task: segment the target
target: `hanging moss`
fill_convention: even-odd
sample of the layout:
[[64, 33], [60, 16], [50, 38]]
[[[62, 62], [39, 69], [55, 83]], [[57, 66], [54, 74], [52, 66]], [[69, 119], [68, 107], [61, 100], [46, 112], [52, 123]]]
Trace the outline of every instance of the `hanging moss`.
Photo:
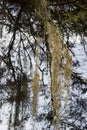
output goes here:
[[33, 95], [33, 102], [32, 100], [33, 107], [33, 111], [32, 112], [34, 117], [37, 111], [37, 107], [38, 97], [39, 88], [39, 84], [40, 76], [38, 71], [39, 61], [39, 45], [40, 43], [39, 38], [37, 33], [37, 37], [36, 46], [37, 44], [36, 49], [36, 62], [35, 60], [36, 64], [35, 68], [36, 66], [35, 71], [32, 85]]
[[33, 91], [33, 102], [32, 100], [33, 111], [32, 109], [33, 116], [36, 114], [37, 110], [37, 99], [38, 101], [37, 97], [38, 99], [39, 86], [39, 73], [36, 71], [38, 70], [36, 70], [34, 75], [32, 87]]
[[61, 105], [60, 102], [61, 101], [57, 99], [60, 97], [56, 96], [60, 94], [60, 89], [61, 91], [60, 86], [60, 69], [61, 53], [61, 49], [62, 49], [60, 36], [58, 30], [57, 31], [56, 25], [55, 25], [52, 23], [47, 22], [46, 25], [47, 31], [49, 36], [48, 39], [49, 44], [51, 44], [51, 49], [50, 47], [51, 51], [52, 58], [51, 65], [51, 94], [53, 102], [52, 102], [54, 114], [54, 118], [56, 116], [57, 129], [59, 129], [59, 125], [60, 123], [59, 124], [60, 120], [59, 122], [60, 118], [59, 113]]
[[[51, 61], [51, 68], [50, 66], [51, 72], [51, 92], [52, 104], [54, 116], [56, 120], [56, 124], [57, 124], [56, 126], [57, 130], [60, 130], [60, 114], [62, 95], [61, 97], [62, 93], [61, 91], [62, 87], [65, 89], [62, 91], [68, 91], [68, 87], [70, 86], [70, 83], [71, 67], [70, 57], [67, 47], [64, 47], [62, 39], [61, 38], [60, 33], [58, 29], [58, 26], [53, 23], [51, 19], [50, 14], [46, 7], [47, 3], [47, 1], [45, 0], [40, 2], [43, 3], [43, 7], [41, 3], [39, 10], [39, 16], [41, 20], [41, 17], [44, 24], [44, 31], [45, 29], [44, 33], [48, 35], [48, 38], [49, 48], [50, 46], [49, 50], [51, 53], [52, 59], [50, 59]], [[65, 79], [64, 87], [62, 86], [60, 85], [62, 85], [61, 80], [61, 71], [64, 71], [64, 81]], [[61, 64], [61, 59], [63, 55], [64, 53], [64, 59], [66, 62], [64, 66], [66, 67], [62, 68], [61, 67], [60, 65], [64, 63], [63, 61]], [[62, 47], [66, 48], [64, 49], [67, 50], [62, 53], [63, 49]], [[46, 15], [45, 17], [44, 15], [45, 13]], [[67, 86], [66, 88], [66, 84], [67, 82]], [[44, 11], [44, 14], [43, 13]]]

